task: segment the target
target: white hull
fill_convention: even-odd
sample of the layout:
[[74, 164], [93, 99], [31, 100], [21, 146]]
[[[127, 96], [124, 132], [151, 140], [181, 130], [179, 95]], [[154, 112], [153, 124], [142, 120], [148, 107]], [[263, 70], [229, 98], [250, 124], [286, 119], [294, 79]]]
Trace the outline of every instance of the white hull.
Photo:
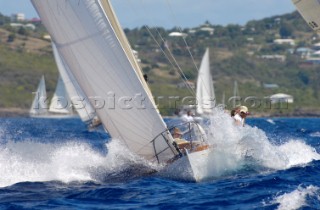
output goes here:
[[165, 167], [160, 173], [161, 176], [167, 177], [171, 179], [181, 180], [195, 182], [199, 182], [207, 180], [213, 177], [215, 177], [215, 173], [212, 173], [212, 171], [207, 169], [211, 168], [207, 165], [209, 164], [209, 156], [212, 151], [213, 153], [213, 149], [207, 149], [205, 150], [189, 153], [171, 164]]

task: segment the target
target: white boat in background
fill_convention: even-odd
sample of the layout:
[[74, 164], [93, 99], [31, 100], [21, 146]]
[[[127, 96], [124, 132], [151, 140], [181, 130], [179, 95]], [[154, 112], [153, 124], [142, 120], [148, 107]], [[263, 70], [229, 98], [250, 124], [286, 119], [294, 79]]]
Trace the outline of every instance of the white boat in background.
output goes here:
[[42, 76], [42, 77], [39, 84], [29, 113], [30, 117], [43, 118], [66, 118], [75, 117], [71, 106], [70, 105], [70, 100], [61, 77], [59, 77], [55, 91], [55, 92], [50, 103], [50, 106], [48, 106], [48, 98], [47, 98], [45, 82], [44, 76]]
[[30, 117], [39, 117], [48, 115], [48, 106], [46, 88], [44, 76], [41, 77], [36, 93], [35, 91], [35, 96], [33, 100], [32, 105], [29, 112]]
[[55, 92], [51, 100], [50, 106], [49, 109], [49, 114], [52, 115], [64, 117], [70, 117], [74, 115], [71, 104], [70, 103], [70, 99], [66, 91], [66, 89], [63, 81], [62, 80], [61, 76], [59, 76], [55, 91]]
[[[79, 1], [71, 0], [31, 0], [45, 26], [50, 34], [60, 56], [80, 86], [87, 98], [94, 97], [104, 100], [105, 104], [95, 111], [105, 128], [114, 140], [119, 139], [131, 151], [147, 160], [170, 166], [172, 162], [183, 162], [189, 165], [194, 162], [189, 159], [195, 159], [210, 151], [206, 145], [202, 145], [203, 141], [189, 142], [190, 148], [180, 148], [178, 144], [167, 127], [155, 105], [153, 98], [125, 35], [108, 0], [83, 0]], [[193, 180], [198, 181], [210, 174], [205, 174], [201, 176], [193, 176]], [[190, 166], [191, 170], [197, 168]], [[198, 174], [198, 171], [191, 174]]]
[[87, 124], [89, 129], [96, 127], [100, 125], [100, 121], [96, 115], [95, 110], [91, 105], [88, 98], [85, 95], [83, 91], [74, 77], [70, 71], [68, 66], [67, 65], [60, 56], [55, 44], [53, 43], [52, 42], [52, 47], [54, 56], [59, 72], [61, 78], [65, 87], [66, 91], [68, 94], [68, 96], [63, 96], [70, 98], [68, 101], [74, 108], [83, 122]]
[[315, 31], [320, 31], [320, 15], [319, 17], [320, 11], [320, 2], [317, 0], [292, 0], [293, 3], [296, 7], [298, 11], [310, 27]]
[[198, 75], [197, 82], [196, 99], [197, 97], [197, 108], [196, 110], [197, 114], [201, 115], [205, 115], [212, 114], [214, 106], [215, 106], [215, 99], [216, 101], [215, 95], [212, 77], [210, 70], [209, 49], [210, 48], [207, 48], [203, 57], [201, 63]]

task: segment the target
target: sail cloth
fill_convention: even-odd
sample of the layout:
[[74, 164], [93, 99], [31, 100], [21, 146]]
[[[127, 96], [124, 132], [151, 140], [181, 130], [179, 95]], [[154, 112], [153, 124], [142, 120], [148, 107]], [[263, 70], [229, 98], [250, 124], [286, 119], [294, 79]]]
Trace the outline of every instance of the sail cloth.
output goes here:
[[31, 108], [29, 112], [30, 116], [39, 116], [48, 114], [48, 107], [47, 98], [45, 80], [43, 75], [41, 78], [36, 92], [35, 95]]
[[[119, 25], [109, 1], [104, 1], [96, 0], [31, 0], [34, 6], [56, 45], [59, 53], [72, 73], [87, 97], [96, 98], [95, 102], [90, 101], [92, 106], [96, 108], [98, 117], [100, 118], [104, 126], [113, 138], [122, 140], [130, 150], [144, 157], [149, 160], [155, 160], [154, 145], [160, 154], [158, 158], [161, 162], [169, 160], [174, 155], [174, 150], [171, 144], [172, 138], [167, 132], [165, 137], [157, 135], [167, 129], [166, 126], [154, 105], [153, 100], [145, 86], [142, 78], [138, 75], [136, 67], [128, 57], [130, 53], [125, 48], [123, 33], [119, 33], [119, 31], [114, 29], [113, 25]], [[157, 137], [155, 146], [151, 140]], [[104, 9], [108, 6], [108, 10]], [[165, 140], [168, 139], [169, 143]]]
[[[69, 103], [72, 103], [82, 121], [88, 123], [93, 119], [95, 115], [95, 111], [93, 107], [91, 105], [88, 99], [70, 71], [69, 67], [68, 67], [59, 54], [55, 44], [52, 41], [52, 46], [55, 59], [60, 75], [60, 76], [63, 81], [66, 90], [71, 101], [71, 102], [68, 100]], [[71, 104], [67, 105], [71, 106]]]
[[215, 105], [215, 96], [212, 78], [210, 70], [209, 49], [210, 48], [207, 48], [201, 62], [197, 80], [197, 90], [196, 94], [197, 100], [197, 113], [200, 114], [208, 114], [212, 113], [212, 111]]
[[292, 0], [298, 11], [302, 16], [311, 28], [315, 31], [320, 31], [320, 15], [319, 17], [320, 11], [320, 4], [319, 0]]
[[72, 106], [70, 106], [70, 100], [68, 95], [63, 81], [61, 77], [62, 76], [59, 76], [55, 92], [50, 104], [49, 111], [49, 112], [58, 114], [62, 114], [71, 115], [73, 114], [72, 110]]

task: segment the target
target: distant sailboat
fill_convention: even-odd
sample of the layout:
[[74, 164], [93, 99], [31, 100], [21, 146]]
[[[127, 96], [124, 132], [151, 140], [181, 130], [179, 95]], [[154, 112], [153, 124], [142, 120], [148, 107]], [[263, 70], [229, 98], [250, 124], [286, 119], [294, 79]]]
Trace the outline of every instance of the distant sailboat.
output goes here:
[[69, 97], [66, 91], [66, 89], [63, 81], [62, 80], [61, 76], [59, 76], [55, 92], [52, 98], [49, 109], [49, 113], [52, 114], [64, 116], [72, 116], [73, 114], [72, 106], [71, 106]]
[[81, 119], [84, 123], [88, 124], [88, 126], [94, 127], [98, 125], [98, 120], [96, 115], [95, 110], [91, 105], [88, 99], [70, 71], [68, 66], [67, 65], [60, 56], [55, 44], [53, 43], [52, 42], [52, 47], [55, 59], [59, 72], [67, 93], [68, 93], [68, 97], [70, 97], [70, 101], [69, 101], [73, 106]]
[[48, 114], [48, 105], [47, 98], [45, 81], [44, 76], [42, 76], [39, 83], [37, 90], [35, 93], [35, 96], [32, 105], [30, 109], [29, 114], [32, 117], [40, 117]]
[[197, 80], [197, 89], [196, 93], [197, 103], [197, 108], [196, 110], [199, 115], [207, 114], [211, 114], [215, 105], [215, 95], [212, 77], [210, 70], [209, 52], [209, 48], [207, 48], [203, 57], [201, 63]]
[[57, 118], [74, 117], [73, 110], [72, 112], [72, 107], [70, 105], [70, 100], [66, 91], [65, 88], [64, 84], [61, 78], [62, 77], [59, 77], [55, 91], [54, 96], [53, 96], [49, 107], [48, 104], [48, 98], [47, 98], [45, 82], [44, 76], [42, 76], [34, 99], [29, 113], [30, 117], [47, 118]]
[[[209, 174], [199, 174], [199, 167], [205, 171], [205, 166], [198, 165], [194, 166], [198, 159], [204, 158], [209, 151], [208, 146], [198, 147], [192, 144], [190, 149], [181, 149], [166, 126], [156, 107], [151, 93], [132, 52], [130, 45], [121, 28], [109, 1], [105, 0], [83, 0], [79, 1], [71, 0], [31, 0], [34, 6], [50, 34], [59, 54], [87, 97], [95, 96], [104, 100], [105, 104], [95, 111], [112, 138], [120, 140], [133, 152], [143, 157], [147, 160], [153, 161], [163, 164], [173, 163], [181, 165], [184, 163], [190, 167], [193, 172], [189, 178], [198, 181], [204, 178]], [[199, 137], [199, 145], [203, 143]]]
[[293, 3], [296, 7], [298, 11], [310, 27], [315, 31], [320, 31], [320, 15], [319, 17], [320, 9], [320, 2], [317, 0], [292, 0]]

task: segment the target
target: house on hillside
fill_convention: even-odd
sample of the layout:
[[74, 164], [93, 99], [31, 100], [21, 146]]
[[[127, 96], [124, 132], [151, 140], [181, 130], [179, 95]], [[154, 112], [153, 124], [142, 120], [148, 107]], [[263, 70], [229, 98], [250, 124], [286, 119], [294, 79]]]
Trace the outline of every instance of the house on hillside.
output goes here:
[[215, 34], [214, 33], [214, 28], [207, 26], [203, 26], [205, 27], [201, 27], [200, 30], [200, 31], [204, 31], [209, 33], [211, 35]]
[[277, 84], [272, 83], [268, 84], [269, 83], [263, 83], [263, 87], [267, 89], [275, 89], [279, 88], [279, 85]]
[[15, 13], [17, 14], [12, 14], [11, 17], [11, 21], [14, 22], [20, 22], [25, 21], [25, 14], [21, 13]]
[[286, 44], [293, 46], [295, 45], [295, 40], [291, 39], [275, 39], [274, 42], [276, 44], [281, 44], [279, 45]]
[[272, 104], [279, 103], [293, 103], [294, 99], [293, 101], [293, 96], [287, 94], [281, 93], [276, 93], [278, 94], [271, 95], [269, 98]]
[[169, 33], [169, 36], [172, 37], [185, 37], [189, 36], [185, 33], [179, 32], [173, 32]]
[[286, 60], [286, 56], [284, 55], [272, 54], [274, 55], [261, 55], [260, 58], [263, 59], [270, 60], [274, 60], [282, 62], [285, 62]]
[[308, 57], [315, 52], [313, 49], [304, 47], [300, 47], [296, 49], [295, 52], [296, 54], [300, 56], [300, 57], [304, 59]]

